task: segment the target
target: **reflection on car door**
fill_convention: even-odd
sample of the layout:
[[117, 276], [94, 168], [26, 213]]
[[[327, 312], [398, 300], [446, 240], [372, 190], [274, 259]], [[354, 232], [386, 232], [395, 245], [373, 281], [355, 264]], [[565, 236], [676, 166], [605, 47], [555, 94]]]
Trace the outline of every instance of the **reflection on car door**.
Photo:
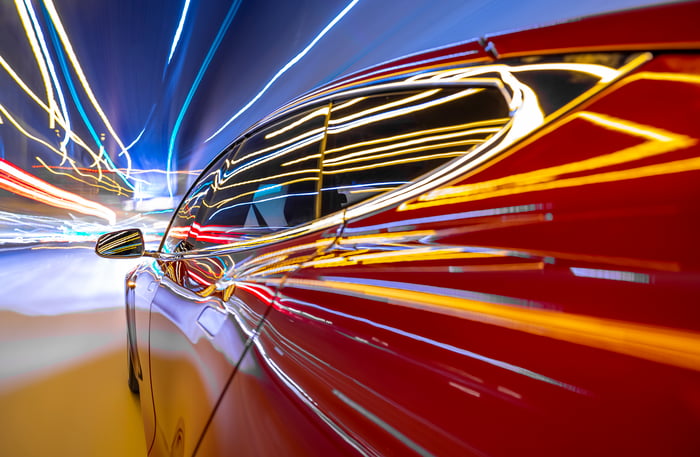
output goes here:
[[[317, 215], [319, 171], [319, 155], [327, 108], [322, 106], [290, 116], [251, 135], [220, 158], [193, 187], [178, 212], [165, 240], [159, 265], [164, 275], [151, 307], [150, 341], [151, 380], [156, 414], [156, 446], [160, 452], [191, 455], [208, 420], [258, 325], [267, 311], [276, 290], [262, 282], [242, 281], [249, 273], [271, 268], [280, 262], [278, 250], [291, 235], [298, 236], [313, 229], [308, 226]], [[268, 275], [273, 278], [284, 273], [283, 268]]]

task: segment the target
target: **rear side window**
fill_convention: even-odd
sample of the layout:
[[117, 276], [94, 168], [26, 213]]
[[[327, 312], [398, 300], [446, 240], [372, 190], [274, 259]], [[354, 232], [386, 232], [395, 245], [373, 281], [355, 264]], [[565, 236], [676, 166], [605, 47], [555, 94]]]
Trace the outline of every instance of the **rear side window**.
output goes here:
[[322, 213], [326, 214], [408, 183], [454, 158], [462, 155], [500, 131], [509, 120], [509, 108], [499, 89], [488, 87], [430, 87], [422, 90], [353, 98], [335, 102], [331, 108], [322, 168]]
[[203, 248], [216, 244], [224, 244], [285, 229], [313, 220], [316, 216], [316, 204], [319, 182], [320, 151], [329, 107], [324, 105], [293, 115], [254, 133], [242, 143], [234, 157], [224, 161], [214, 175], [210, 190], [204, 198], [196, 218], [196, 228], [190, 240], [193, 248]]

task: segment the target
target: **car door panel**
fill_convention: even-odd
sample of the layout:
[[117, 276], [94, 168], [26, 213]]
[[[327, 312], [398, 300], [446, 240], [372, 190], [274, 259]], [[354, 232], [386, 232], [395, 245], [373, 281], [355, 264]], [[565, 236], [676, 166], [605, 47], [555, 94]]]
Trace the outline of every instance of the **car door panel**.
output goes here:
[[[322, 257], [310, 260], [287, 277], [248, 357], [254, 358], [267, 380], [285, 393], [286, 405], [298, 405], [316, 425], [317, 433], [348, 444], [361, 455], [510, 455], [537, 451], [538, 455], [653, 454], [695, 455], [700, 449], [694, 430], [700, 422], [698, 402], [700, 330], [695, 304], [700, 299], [697, 230], [698, 171], [688, 165], [697, 158], [699, 132], [687, 107], [690, 100], [700, 100], [700, 86], [693, 83], [695, 56], [662, 56], [588, 103], [456, 181], [399, 205], [363, 214], [361, 209], [347, 209], [348, 222], [336, 245]], [[660, 95], [679, 109], [661, 115], [645, 99]], [[683, 65], [686, 77], [663, 77], [665, 70]]]

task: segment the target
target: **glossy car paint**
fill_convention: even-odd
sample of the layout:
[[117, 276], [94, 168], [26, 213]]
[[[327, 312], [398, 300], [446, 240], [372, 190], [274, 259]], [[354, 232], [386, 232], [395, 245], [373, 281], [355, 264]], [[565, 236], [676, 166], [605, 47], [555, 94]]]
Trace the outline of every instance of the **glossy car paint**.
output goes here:
[[625, 75], [548, 115], [543, 126], [521, 140], [426, 182], [355, 205], [302, 228], [236, 244], [233, 249], [192, 256], [163, 255], [138, 268], [128, 279], [127, 314], [150, 455], [699, 455], [700, 414], [700, 271], [698, 245], [699, 162], [700, 57], [687, 49], [700, 49], [700, 37], [692, 19], [700, 16], [697, 1], [613, 15], [477, 41], [386, 64], [343, 79], [302, 98], [298, 103], [335, 92], [446, 64], [490, 63], [492, 58], [589, 51], [666, 51], [632, 56]]

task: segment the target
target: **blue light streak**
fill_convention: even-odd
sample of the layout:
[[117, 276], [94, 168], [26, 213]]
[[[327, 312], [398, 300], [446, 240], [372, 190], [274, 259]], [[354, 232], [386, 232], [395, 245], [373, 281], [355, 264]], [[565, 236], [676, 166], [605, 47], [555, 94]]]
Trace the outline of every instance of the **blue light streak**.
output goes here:
[[[56, 31], [48, 13], [45, 9], [43, 11], [48, 23], [49, 34], [53, 43], [59, 63], [73, 100], [93, 139], [101, 152], [104, 151], [104, 147], [91, 123], [85, 110], [80, 100], [76, 89], [73, 83], [61, 44]], [[134, 186], [128, 179], [116, 166], [107, 153], [102, 154], [108, 164], [130, 189], [135, 190]]]
[[333, 28], [360, 0], [352, 0], [307, 46], [283, 67], [279, 70], [257, 94], [242, 108], [235, 114], [204, 142], [208, 142], [220, 133], [231, 123], [251, 107], [283, 74], [293, 66], [311, 50], [325, 34]]
[[173, 191], [170, 176], [172, 165], [175, 139], [179, 131], [182, 121], [194, 95], [198, 88], [203, 76], [207, 69], [223, 38], [235, 16], [242, 0], [235, 0], [231, 6], [205, 58], [191, 87], [175, 122], [169, 143], [166, 167], [167, 177], [167, 181], [169, 196], [173, 198]]

